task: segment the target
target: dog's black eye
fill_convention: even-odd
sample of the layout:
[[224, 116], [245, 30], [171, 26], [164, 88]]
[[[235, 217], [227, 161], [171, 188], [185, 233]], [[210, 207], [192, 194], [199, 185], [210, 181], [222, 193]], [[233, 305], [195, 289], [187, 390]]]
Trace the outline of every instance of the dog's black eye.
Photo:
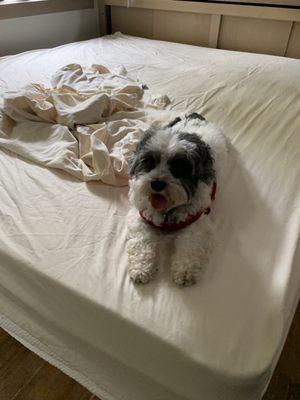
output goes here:
[[193, 168], [192, 164], [188, 159], [184, 158], [174, 158], [169, 162], [169, 166], [171, 174], [177, 179], [178, 179], [190, 176], [193, 172]]
[[144, 171], [149, 172], [155, 168], [156, 164], [156, 160], [153, 155], [147, 155], [143, 158], [142, 162], [143, 168]]

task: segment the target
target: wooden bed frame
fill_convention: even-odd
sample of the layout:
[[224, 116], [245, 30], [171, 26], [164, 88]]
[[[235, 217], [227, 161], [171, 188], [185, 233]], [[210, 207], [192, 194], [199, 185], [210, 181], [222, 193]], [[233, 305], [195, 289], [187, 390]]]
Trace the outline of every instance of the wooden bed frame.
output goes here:
[[290, 0], [259, 0], [259, 5], [257, 0], [233, 0], [229, 3], [224, 0], [189, 1], [169, 0], [95, 0], [99, 24], [100, 35], [111, 33], [118, 31], [136, 36], [216, 48], [277, 55], [295, 58], [300, 58], [300, 1]]

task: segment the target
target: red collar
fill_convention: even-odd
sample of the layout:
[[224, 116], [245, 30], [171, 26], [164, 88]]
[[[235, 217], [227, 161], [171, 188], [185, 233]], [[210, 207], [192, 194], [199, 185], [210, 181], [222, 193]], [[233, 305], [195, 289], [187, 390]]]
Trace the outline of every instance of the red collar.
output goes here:
[[[211, 208], [209, 206], [208, 208], [199, 210], [196, 214], [188, 215], [189, 216], [185, 220], [178, 223], [172, 223], [164, 222], [160, 225], [153, 224], [155, 223], [144, 216], [143, 211], [139, 211], [139, 213], [143, 220], [150, 225], [159, 229], [166, 232], [172, 232], [180, 230], [190, 225], [196, 221], [200, 218], [202, 214], [208, 214], [211, 212]], [[214, 181], [212, 185], [211, 198], [212, 202], [213, 201], [215, 200], [217, 187], [216, 181]]]

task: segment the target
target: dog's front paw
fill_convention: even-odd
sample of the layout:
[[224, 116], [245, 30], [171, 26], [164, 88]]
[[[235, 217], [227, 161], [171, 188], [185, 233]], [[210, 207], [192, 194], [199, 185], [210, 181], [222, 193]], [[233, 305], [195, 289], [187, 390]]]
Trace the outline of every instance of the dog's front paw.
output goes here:
[[186, 270], [184, 271], [174, 271], [172, 276], [174, 283], [175, 283], [180, 286], [190, 286], [196, 283], [197, 281], [197, 279], [195, 275], [192, 271]]
[[129, 275], [132, 281], [137, 284], [144, 284], [149, 283], [153, 276], [153, 274], [148, 271], [137, 269], [132, 269], [129, 271]]

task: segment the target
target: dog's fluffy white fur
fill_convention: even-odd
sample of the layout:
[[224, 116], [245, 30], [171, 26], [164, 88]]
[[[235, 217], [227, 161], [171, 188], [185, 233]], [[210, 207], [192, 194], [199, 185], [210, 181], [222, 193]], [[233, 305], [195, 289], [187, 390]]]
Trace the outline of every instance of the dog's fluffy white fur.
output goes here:
[[208, 262], [215, 243], [214, 227], [210, 216], [203, 213], [198, 220], [180, 230], [173, 232], [165, 232], [147, 223], [140, 215], [141, 210], [146, 219], [158, 227], [166, 221], [170, 224], [185, 221], [188, 217], [211, 206], [211, 194], [213, 182], [217, 182], [218, 191], [220, 190], [226, 169], [228, 154], [228, 142], [219, 127], [205, 120], [201, 115], [194, 113], [182, 118], [177, 118], [163, 129], [149, 129], [139, 144], [130, 164], [130, 183], [129, 198], [133, 207], [129, 211], [127, 221], [127, 239], [128, 269], [131, 279], [136, 283], [147, 283], [153, 278], [157, 269], [157, 248], [171, 239], [174, 243], [174, 250], [170, 259], [172, 279], [176, 284], [186, 286], [194, 284], [197, 280], [199, 273]]

